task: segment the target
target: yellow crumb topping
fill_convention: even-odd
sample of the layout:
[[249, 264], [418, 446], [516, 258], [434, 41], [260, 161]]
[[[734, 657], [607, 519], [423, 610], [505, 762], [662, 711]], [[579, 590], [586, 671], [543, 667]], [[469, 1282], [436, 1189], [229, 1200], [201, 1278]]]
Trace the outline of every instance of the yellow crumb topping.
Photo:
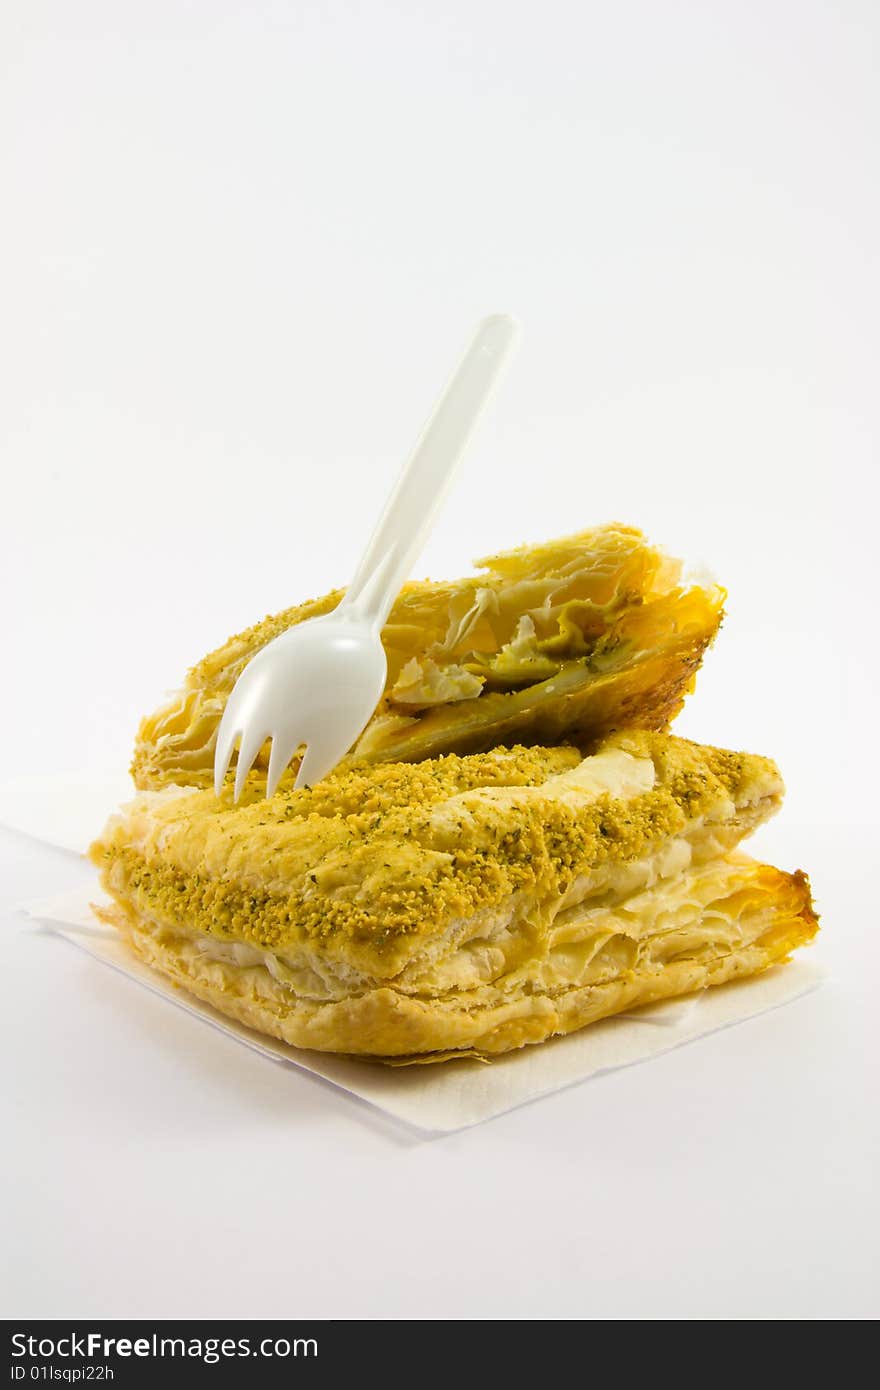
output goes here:
[[[766, 759], [699, 746], [667, 735], [636, 732], [607, 739], [597, 757], [584, 760], [573, 747], [498, 749], [482, 755], [451, 755], [423, 762], [347, 766], [310, 791], [283, 790], [267, 801], [254, 780], [243, 805], [203, 791], [145, 794], [114, 819], [90, 851], [112, 893], [158, 923], [196, 927], [218, 938], [283, 950], [305, 942], [383, 975], [392, 974], [427, 943], [449, 931], [457, 919], [493, 912], [519, 894], [533, 903], [537, 921], [542, 905], [557, 902], [578, 876], [637, 859], [697, 821], [729, 822], [743, 806], [780, 797], [782, 787], [774, 765]], [[596, 791], [582, 775], [609, 763], [649, 771], [652, 785], [636, 794], [614, 795], [614, 788]]]

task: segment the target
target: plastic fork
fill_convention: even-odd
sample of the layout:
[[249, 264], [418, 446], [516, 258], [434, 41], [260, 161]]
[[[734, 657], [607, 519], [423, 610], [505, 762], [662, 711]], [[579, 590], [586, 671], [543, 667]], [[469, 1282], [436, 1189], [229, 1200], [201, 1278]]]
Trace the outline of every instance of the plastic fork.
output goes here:
[[229, 697], [218, 731], [215, 754], [215, 791], [219, 796], [237, 742], [239, 746], [233, 797], [238, 802], [249, 771], [266, 740], [272, 739], [265, 795], [271, 796], [295, 752], [306, 745], [295, 783], [296, 788], [312, 785], [327, 775], [350, 750], [374, 712], [385, 686], [388, 668], [380, 634], [395, 598], [423, 547], [468, 440], [515, 345], [519, 330], [514, 318], [498, 314], [483, 320], [397, 481], [351, 583], [334, 611], [290, 628], [259, 651], [242, 671]]

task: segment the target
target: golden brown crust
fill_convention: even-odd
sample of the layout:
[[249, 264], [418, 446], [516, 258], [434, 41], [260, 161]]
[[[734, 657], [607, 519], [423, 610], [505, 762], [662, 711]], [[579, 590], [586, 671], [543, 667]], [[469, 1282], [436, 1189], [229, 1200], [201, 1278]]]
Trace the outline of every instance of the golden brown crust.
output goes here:
[[[751, 905], [738, 924], [744, 936], [743, 944], [729, 951], [705, 951], [702, 956], [650, 964], [622, 973], [618, 978], [543, 994], [534, 991], [481, 1008], [467, 994], [438, 1008], [435, 1000], [408, 997], [391, 986], [381, 986], [358, 996], [322, 1004], [297, 998], [279, 987], [268, 996], [265, 981], [255, 990], [252, 971], [221, 968], [193, 953], [182, 952], [172, 937], [148, 930], [119, 908], [100, 914], [122, 930], [142, 959], [181, 987], [243, 1024], [297, 1047], [381, 1058], [415, 1057], [424, 1060], [458, 1050], [489, 1057], [580, 1028], [614, 1014], [752, 975], [788, 958], [791, 951], [811, 940], [818, 927], [805, 874], [788, 875], [764, 865], [752, 866]], [[755, 939], [749, 940], [749, 919], [765, 922]], [[709, 910], [717, 915], [721, 905], [715, 902]]]
[[391, 1058], [461, 1053], [489, 1056], [583, 1026], [607, 1015], [763, 969], [809, 938], [816, 928], [806, 879], [756, 864], [733, 851], [739, 840], [778, 806], [783, 789], [776, 767], [767, 759], [694, 744], [665, 734], [632, 731], [612, 736], [584, 760], [572, 747], [495, 749], [492, 753], [405, 764], [348, 766], [310, 791], [280, 791], [267, 801], [254, 783], [244, 805], [188, 788], [146, 794], [113, 819], [92, 853], [118, 906], [110, 916], [144, 958], [183, 987], [241, 1021], [299, 1047]]
[[[633, 528], [611, 524], [543, 545], [523, 548], [482, 561], [483, 573], [450, 583], [414, 583], [404, 586], [382, 634], [389, 666], [385, 695], [352, 755], [368, 762], [418, 761], [451, 752], [478, 752], [505, 742], [556, 743], [571, 739], [585, 749], [619, 727], [662, 729], [674, 718], [692, 685], [704, 651], [720, 625], [724, 595], [718, 585], [690, 583], [682, 578], [680, 562], [667, 558]], [[343, 596], [341, 590], [273, 616], [231, 639], [192, 668], [181, 691], [140, 725], [132, 769], [137, 787], [210, 786], [216, 731], [226, 699], [243, 666], [260, 648], [290, 626], [330, 611]], [[265, 748], [257, 764], [266, 768]]]
[[405, 1063], [495, 1055], [583, 1027], [609, 1015], [762, 971], [811, 939], [817, 928], [807, 880], [745, 859], [735, 846], [780, 804], [783, 786], [772, 761], [672, 738], [664, 731], [679, 710], [721, 620], [724, 592], [712, 582], [692, 582], [636, 529], [615, 524], [488, 558], [475, 576], [444, 584], [412, 583], [402, 589], [382, 634], [389, 675], [377, 712], [338, 769], [317, 787], [294, 792], [295, 760], [272, 799], [263, 797], [268, 747], [262, 749], [240, 805], [210, 791], [217, 728], [229, 693], [249, 658], [288, 627], [333, 610], [344, 591], [284, 611], [235, 636], [191, 670], [181, 691], [140, 725], [132, 772], [144, 794], [111, 821], [90, 852], [116, 905], [103, 913], [153, 968], [231, 1017], [294, 1046]]
[[[427, 949], [444, 948], [457, 923], [481, 922], [485, 915], [509, 911], [514, 900], [530, 900], [535, 921], [585, 873], [597, 880], [679, 838], [712, 833], [728, 849], [779, 805], [783, 783], [768, 759], [705, 747], [666, 735], [632, 732], [607, 739], [595, 756], [581, 761], [573, 749], [499, 749], [488, 755], [449, 757], [417, 765], [344, 768], [313, 790], [280, 791], [267, 801], [252, 787], [248, 805], [235, 807], [227, 790], [219, 801], [210, 791], [144, 797], [111, 822], [91, 851], [110, 893], [167, 926], [194, 925], [218, 938], [283, 951], [309, 946], [330, 960], [389, 979]], [[629, 794], [615, 794], [616, 779], [648, 779]], [[610, 777], [612, 790], [595, 789], [596, 776]]]

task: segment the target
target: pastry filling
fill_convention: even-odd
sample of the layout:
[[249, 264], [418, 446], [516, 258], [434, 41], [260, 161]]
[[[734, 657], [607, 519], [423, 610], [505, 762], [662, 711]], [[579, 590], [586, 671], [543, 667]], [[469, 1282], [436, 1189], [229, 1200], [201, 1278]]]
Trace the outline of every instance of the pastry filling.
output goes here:
[[281, 1003], [307, 1000], [315, 1004], [351, 999], [387, 984], [409, 997], [429, 999], [434, 1007], [475, 1010], [537, 992], [545, 996], [629, 977], [649, 977], [672, 964], [714, 961], [762, 941], [778, 922], [797, 914], [798, 894], [784, 875], [737, 854], [703, 865], [616, 902], [592, 900], [559, 913], [548, 933], [523, 951], [522, 924], [499, 925], [485, 935], [470, 938], [446, 960], [420, 970], [412, 966], [391, 981], [330, 971], [314, 953], [280, 954], [240, 942], [224, 942], [197, 930], [168, 926], [141, 916], [135, 930], [151, 938], [193, 974], [208, 976], [236, 992]]
[[354, 764], [338, 770], [315, 788], [263, 797], [257, 779], [237, 806], [229, 794], [170, 787], [142, 795], [111, 821], [92, 853], [120, 910], [114, 917], [146, 960], [212, 1004], [295, 1045], [389, 1057], [475, 1048], [483, 1055], [516, 1047], [643, 1003], [763, 969], [814, 934], [807, 882], [742, 856], [736, 847], [780, 802], [783, 787], [775, 766], [765, 758], [700, 746], [663, 734], [636, 731], [612, 736], [585, 759], [572, 746], [496, 748], [487, 754], [443, 757], [419, 763]]
[[[526, 547], [479, 562], [485, 573], [453, 582], [407, 584], [395, 604], [381, 635], [389, 667], [385, 692], [351, 756], [376, 761], [399, 759], [416, 761], [448, 751], [475, 751], [508, 741], [558, 743], [568, 734], [595, 738], [622, 724], [660, 728], [677, 712], [707, 645], [719, 625], [724, 592], [712, 582], [691, 582], [683, 576], [681, 562], [665, 556], [632, 527], [607, 526], [539, 546]], [[139, 787], [156, 787], [173, 782], [208, 785], [216, 730], [227, 697], [244, 665], [260, 648], [291, 625], [332, 610], [342, 595], [338, 592], [267, 619], [203, 660], [189, 675], [184, 688], [141, 725], [133, 769]], [[257, 765], [268, 763], [268, 744]]]

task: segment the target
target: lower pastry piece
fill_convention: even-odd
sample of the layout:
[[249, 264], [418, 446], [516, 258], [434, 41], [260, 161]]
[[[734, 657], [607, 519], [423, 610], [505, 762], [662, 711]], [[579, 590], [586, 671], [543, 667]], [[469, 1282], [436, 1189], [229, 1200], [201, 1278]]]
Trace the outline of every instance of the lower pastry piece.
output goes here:
[[611, 737], [588, 759], [569, 747], [496, 749], [489, 753], [421, 762], [347, 767], [311, 790], [280, 792], [267, 802], [255, 781], [244, 804], [182, 787], [144, 794], [113, 818], [91, 852], [116, 903], [107, 915], [146, 961], [180, 986], [245, 1024], [299, 1047], [390, 1059], [438, 1060], [463, 1053], [491, 1056], [573, 1030], [620, 1011], [753, 974], [784, 960], [818, 929], [806, 877], [757, 863], [737, 850], [738, 842], [778, 807], [783, 791], [777, 770], [767, 759], [704, 747], [664, 734], [630, 733]]

